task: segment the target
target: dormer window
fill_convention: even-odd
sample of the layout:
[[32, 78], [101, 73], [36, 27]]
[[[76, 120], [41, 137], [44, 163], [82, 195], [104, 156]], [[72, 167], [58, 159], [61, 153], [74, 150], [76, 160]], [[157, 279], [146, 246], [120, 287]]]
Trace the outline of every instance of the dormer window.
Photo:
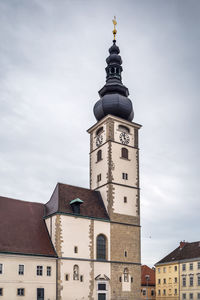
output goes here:
[[70, 202], [70, 203], [72, 210], [74, 214], [80, 214], [80, 206], [83, 202], [81, 199], [77, 198], [73, 200]]

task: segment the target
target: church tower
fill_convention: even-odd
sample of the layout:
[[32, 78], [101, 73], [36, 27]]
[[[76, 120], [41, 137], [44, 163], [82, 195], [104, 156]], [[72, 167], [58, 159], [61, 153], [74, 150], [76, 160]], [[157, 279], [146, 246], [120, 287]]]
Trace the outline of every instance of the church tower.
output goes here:
[[115, 37], [116, 29], [114, 28], [114, 37], [113, 44], [109, 50], [109, 55], [106, 60], [107, 65], [106, 69], [106, 83], [99, 92], [100, 100], [98, 100], [94, 106], [94, 114], [98, 122], [87, 131], [90, 135], [90, 189], [100, 192], [110, 219], [110, 248], [111, 270], [111, 299], [139, 299], [140, 283], [140, 198], [139, 175], [139, 161], [138, 132], [141, 127], [139, 124], [132, 122], [134, 115], [132, 103], [128, 97], [129, 93], [128, 88], [123, 85], [121, 74], [123, 70], [119, 47], [117, 46]]

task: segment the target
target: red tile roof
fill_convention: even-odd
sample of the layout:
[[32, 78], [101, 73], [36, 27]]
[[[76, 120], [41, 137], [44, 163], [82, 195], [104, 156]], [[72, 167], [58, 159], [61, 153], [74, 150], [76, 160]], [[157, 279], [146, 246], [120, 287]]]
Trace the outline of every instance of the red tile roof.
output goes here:
[[45, 214], [47, 216], [57, 212], [73, 214], [72, 208], [70, 204], [71, 201], [77, 198], [81, 199], [83, 202], [80, 207], [80, 216], [85, 216], [94, 218], [109, 219], [103, 200], [102, 200], [100, 192], [80, 187], [59, 183], [58, 183], [55, 189], [49, 202], [45, 205], [46, 209]]
[[180, 243], [179, 247], [178, 247], [169, 254], [162, 259], [158, 262], [155, 265], [163, 263], [171, 262], [188, 259], [200, 258], [200, 241], [196, 241], [198, 242], [191, 242], [193, 243], [185, 242], [180, 242]]
[[44, 211], [44, 204], [23, 201], [2, 197], [0, 197], [0, 252], [8, 252], [24, 254], [40, 255], [51, 256], [56, 256], [56, 254], [50, 239], [45, 223], [43, 219]]
[[155, 286], [155, 270], [150, 268], [146, 265], [142, 265], [141, 268], [141, 285], [143, 286], [147, 286], [146, 274], [147, 275], [149, 275], [148, 286]]

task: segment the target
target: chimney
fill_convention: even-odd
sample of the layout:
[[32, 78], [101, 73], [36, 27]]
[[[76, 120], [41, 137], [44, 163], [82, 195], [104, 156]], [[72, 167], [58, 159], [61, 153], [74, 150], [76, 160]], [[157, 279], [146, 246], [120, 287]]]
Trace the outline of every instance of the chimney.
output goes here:
[[186, 244], [185, 240], [183, 241], [181, 241], [180, 244], [180, 250], [182, 250], [182, 249], [185, 245]]

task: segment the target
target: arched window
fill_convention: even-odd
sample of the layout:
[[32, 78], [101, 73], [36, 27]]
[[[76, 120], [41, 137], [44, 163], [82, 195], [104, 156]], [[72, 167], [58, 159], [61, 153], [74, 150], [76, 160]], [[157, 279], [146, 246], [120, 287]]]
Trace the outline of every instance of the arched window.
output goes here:
[[128, 149], [124, 148], [122, 148], [121, 151], [121, 157], [123, 158], [128, 159]]
[[96, 132], [96, 136], [100, 134], [103, 130], [103, 127], [100, 127]]
[[78, 265], [74, 265], [73, 270], [73, 280], [79, 280], [79, 266]]
[[102, 150], [98, 150], [97, 155], [97, 161], [98, 163], [101, 159], [102, 161]]
[[125, 268], [124, 271], [124, 282], [128, 282], [129, 280], [129, 273], [128, 268]]
[[119, 130], [124, 132], [129, 133], [130, 132], [129, 128], [123, 125], [119, 125], [118, 128]]
[[102, 234], [101, 234], [97, 236], [97, 259], [104, 260], [106, 260], [106, 237]]

